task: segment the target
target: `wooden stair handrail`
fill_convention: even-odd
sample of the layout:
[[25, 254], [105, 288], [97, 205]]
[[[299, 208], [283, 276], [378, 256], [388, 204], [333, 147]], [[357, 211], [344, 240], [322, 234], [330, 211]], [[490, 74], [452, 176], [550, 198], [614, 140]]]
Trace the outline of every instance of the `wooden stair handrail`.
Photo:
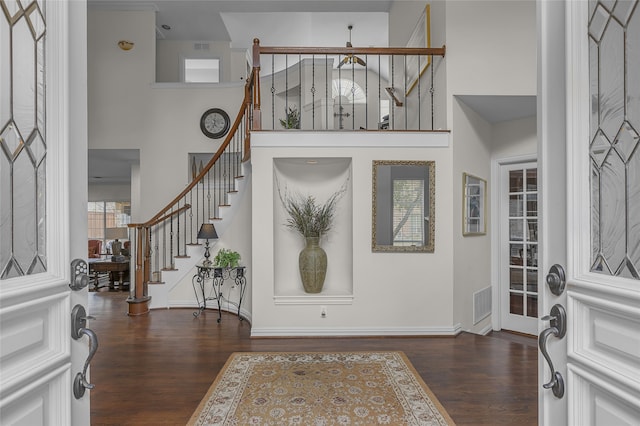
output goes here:
[[[224, 141], [211, 159], [198, 175], [170, 202], [148, 221], [140, 224], [131, 224], [135, 226], [139, 225], [143, 227], [150, 227], [160, 222], [158, 220], [181, 199], [192, 190], [209, 171], [214, 165], [227, 148], [238, 129], [243, 118], [246, 107], [247, 100], [245, 99], [235, 120]], [[167, 219], [170, 216], [166, 216]]]
[[150, 227], [162, 222], [174, 216], [179, 214], [184, 211], [188, 210], [192, 206], [189, 204], [185, 204], [184, 206], [166, 215], [156, 219], [156, 220], [152, 222], [148, 222], [143, 225], [144, 226]]
[[385, 90], [389, 96], [393, 99], [396, 106], [398, 107], [402, 107], [403, 105], [403, 101], [402, 101], [397, 97], [395, 93], [395, 89], [392, 87], [386, 87]]
[[400, 47], [306, 47], [285, 47], [259, 46], [259, 52], [262, 54], [280, 54], [331, 55], [339, 54], [342, 55], [352, 55], [357, 54], [364, 55], [368, 54], [382, 56], [416, 55], [421, 56], [439, 56], [444, 57], [446, 53], [446, 45], [439, 48], [422, 48]]

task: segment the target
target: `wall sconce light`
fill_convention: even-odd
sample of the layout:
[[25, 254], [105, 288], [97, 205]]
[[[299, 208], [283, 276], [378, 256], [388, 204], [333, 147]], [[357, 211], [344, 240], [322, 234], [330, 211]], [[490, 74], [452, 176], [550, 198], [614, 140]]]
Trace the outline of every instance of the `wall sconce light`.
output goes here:
[[134, 47], [134, 43], [130, 41], [124, 40], [120, 40], [118, 43], [119, 48], [125, 51], [129, 51], [130, 50]]
[[202, 264], [205, 266], [209, 266], [213, 263], [209, 259], [210, 255], [209, 248], [209, 239], [217, 239], [218, 237], [217, 233], [213, 224], [211, 223], [203, 223], [197, 235], [197, 239], [206, 239], [205, 248], [205, 259]]

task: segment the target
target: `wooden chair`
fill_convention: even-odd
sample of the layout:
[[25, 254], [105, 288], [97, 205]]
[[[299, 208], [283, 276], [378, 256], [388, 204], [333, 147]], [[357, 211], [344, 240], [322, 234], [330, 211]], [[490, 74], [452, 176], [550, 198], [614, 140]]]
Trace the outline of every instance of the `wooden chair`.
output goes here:
[[99, 240], [92, 239], [88, 240], [88, 258], [99, 258], [101, 257], [102, 247], [102, 241], [100, 240]]

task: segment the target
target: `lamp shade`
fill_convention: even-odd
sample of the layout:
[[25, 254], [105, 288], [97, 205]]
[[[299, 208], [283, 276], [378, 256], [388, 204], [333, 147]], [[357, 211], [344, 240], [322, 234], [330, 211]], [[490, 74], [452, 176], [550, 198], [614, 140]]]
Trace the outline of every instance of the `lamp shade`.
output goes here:
[[105, 234], [105, 238], [108, 240], [127, 239], [129, 239], [128, 230], [128, 228], [122, 227], [117, 227], [113, 228], [106, 228]]
[[200, 239], [217, 239], [218, 237], [217, 233], [213, 224], [211, 223], [203, 223], [198, 233], [197, 238]]

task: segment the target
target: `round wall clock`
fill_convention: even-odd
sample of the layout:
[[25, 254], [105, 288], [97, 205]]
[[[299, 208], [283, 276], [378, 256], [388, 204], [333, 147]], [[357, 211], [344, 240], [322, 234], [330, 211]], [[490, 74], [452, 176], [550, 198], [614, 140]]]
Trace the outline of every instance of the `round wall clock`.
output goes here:
[[200, 127], [205, 136], [212, 138], [220, 138], [226, 135], [230, 127], [230, 120], [228, 114], [223, 110], [219, 108], [210, 108], [202, 116], [200, 122]]

